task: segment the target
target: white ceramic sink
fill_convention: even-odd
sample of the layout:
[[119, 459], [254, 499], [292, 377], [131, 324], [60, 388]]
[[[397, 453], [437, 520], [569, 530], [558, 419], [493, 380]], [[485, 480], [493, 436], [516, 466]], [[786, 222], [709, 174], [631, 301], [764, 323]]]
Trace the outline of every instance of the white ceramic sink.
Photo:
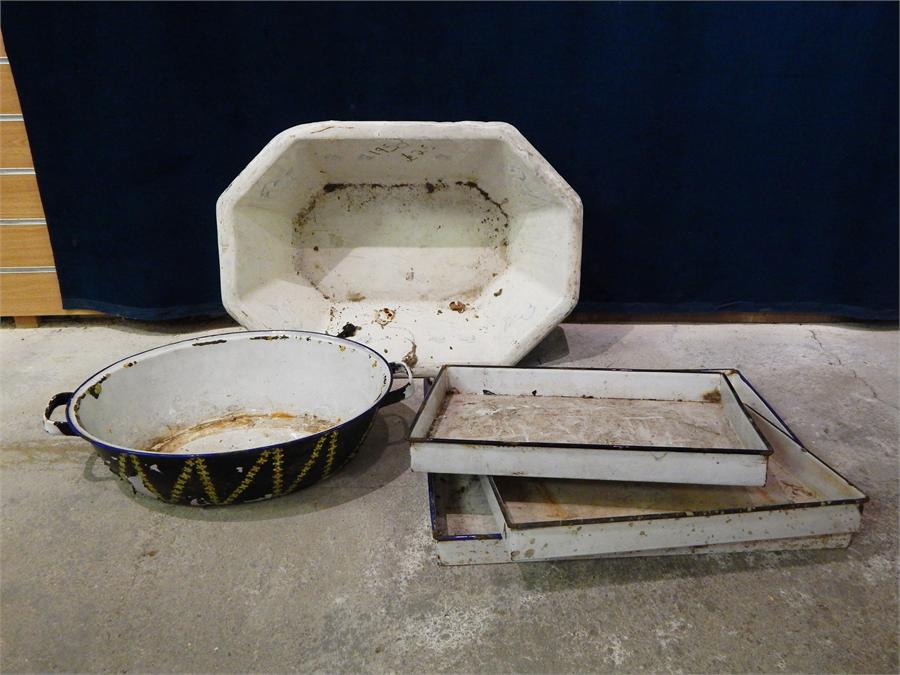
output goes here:
[[292, 328], [338, 334], [366, 343], [393, 360], [403, 360], [419, 375], [433, 375], [443, 363], [509, 365], [516, 363], [571, 311], [577, 301], [580, 271], [582, 211], [579, 197], [513, 126], [495, 122], [322, 122], [294, 127], [276, 136], [225, 190], [217, 205], [222, 294], [226, 310], [248, 329]]

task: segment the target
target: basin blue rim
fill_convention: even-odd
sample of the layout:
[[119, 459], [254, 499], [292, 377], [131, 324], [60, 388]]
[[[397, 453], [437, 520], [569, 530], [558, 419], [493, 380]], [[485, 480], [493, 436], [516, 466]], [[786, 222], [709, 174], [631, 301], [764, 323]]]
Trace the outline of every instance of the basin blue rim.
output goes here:
[[287, 334], [305, 336], [314, 336], [362, 348], [376, 356], [386, 367], [390, 378], [385, 391], [374, 404], [358, 415], [335, 426], [298, 440], [305, 442], [318, 439], [355, 423], [366, 416], [375, 412], [392, 389], [394, 378], [391, 364], [380, 354], [370, 347], [361, 343], [319, 332], [295, 330], [260, 330], [256, 331], [236, 331], [193, 337], [154, 347], [125, 357], [99, 370], [83, 381], [74, 391], [65, 411], [67, 423], [78, 436], [95, 446], [114, 453], [125, 453], [152, 458], [168, 457], [193, 458], [226, 457], [248, 452], [255, 452], [284, 447], [298, 441], [279, 443], [224, 452], [206, 453], [180, 453], [168, 455], [161, 453], [114, 445], [88, 435], [77, 422], [73, 413], [75, 404], [79, 398], [78, 394], [86, 389], [88, 383], [112, 368], [137, 357], [185, 343], [207, 342], [231, 336], [258, 336]]

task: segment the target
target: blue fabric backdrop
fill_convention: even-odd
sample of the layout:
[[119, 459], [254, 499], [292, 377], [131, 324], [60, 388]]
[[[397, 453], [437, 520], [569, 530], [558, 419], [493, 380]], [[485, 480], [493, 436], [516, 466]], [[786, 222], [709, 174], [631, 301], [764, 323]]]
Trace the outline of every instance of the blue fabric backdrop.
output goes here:
[[150, 320], [220, 311], [214, 207], [216, 197], [273, 135], [294, 124], [327, 119], [506, 120], [519, 128], [583, 197], [585, 214], [581, 309], [592, 311], [794, 310], [830, 312], [858, 318], [897, 319], [898, 298], [898, 4], [302, 4], [25, 4], [8, 0], [1, 5], [3, 31], [25, 114], [66, 306], [96, 309]]

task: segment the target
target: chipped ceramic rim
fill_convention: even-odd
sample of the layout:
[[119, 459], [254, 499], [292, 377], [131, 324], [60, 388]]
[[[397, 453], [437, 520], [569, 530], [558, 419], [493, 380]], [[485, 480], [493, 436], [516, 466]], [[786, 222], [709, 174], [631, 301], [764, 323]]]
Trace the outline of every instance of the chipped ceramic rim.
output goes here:
[[[85, 396], [93, 385], [110, 375], [125, 368], [126, 364], [151, 354], [155, 355], [177, 350], [187, 344], [209, 344], [214, 341], [226, 338], [235, 339], [250, 339], [269, 336], [289, 335], [314, 337], [338, 344], [343, 344], [359, 348], [375, 356], [383, 365], [387, 373], [388, 381], [385, 390], [378, 399], [362, 412], [340, 423], [305, 437], [304, 440], [315, 440], [348, 426], [377, 409], [391, 392], [394, 381], [393, 369], [390, 362], [375, 350], [359, 342], [318, 332], [294, 330], [261, 330], [257, 331], [233, 331], [189, 338], [139, 352], [123, 358], [94, 373], [75, 389], [65, 409], [66, 421], [74, 434], [101, 448], [115, 452], [124, 452], [150, 458], [159, 457], [167, 453], [144, 450], [113, 444], [98, 437], [85, 430], [78, 421], [75, 411], [80, 400]], [[247, 452], [260, 451], [282, 447], [285, 443], [276, 443], [260, 446], [255, 446], [220, 452], [178, 453], [179, 457], [220, 457]]]

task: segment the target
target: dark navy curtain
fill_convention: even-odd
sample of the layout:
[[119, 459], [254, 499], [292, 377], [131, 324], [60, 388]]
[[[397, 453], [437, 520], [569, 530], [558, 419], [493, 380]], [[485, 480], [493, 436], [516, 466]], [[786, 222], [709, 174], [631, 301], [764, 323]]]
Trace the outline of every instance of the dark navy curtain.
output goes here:
[[51, 234], [65, 305], [148, 319], [221, 312], [214, 209], [217, 196], [271, 137], [291, 125], [324, 119], [505, 120], [517, 126], [582, 196], [585, 209], [581, 310], [592, 311], [813, 311], [866, 319], [896, 319], [898, 303], [898, 3], [654, 4], [72, 4], [6, 2], [0, 7], [4, 37], [18, 85]]

